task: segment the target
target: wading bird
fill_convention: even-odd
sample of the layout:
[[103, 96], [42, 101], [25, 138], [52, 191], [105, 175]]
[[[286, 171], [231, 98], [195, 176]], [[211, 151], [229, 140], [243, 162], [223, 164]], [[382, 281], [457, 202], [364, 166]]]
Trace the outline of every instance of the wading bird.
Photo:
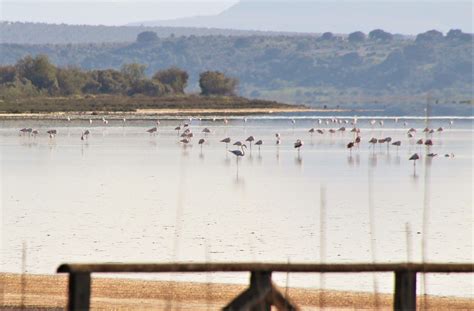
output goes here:
[[228, 148], [228, 144], [231, 142], [231, 138], [229, 137], [223, 139], [219, 142], [222, 142], [226, 144], [226, 149]]
[[316, 131], [320, 134], [324, 134], [324, 131], [320, 129], [319, 129]]
[[298, 154], [300, 152], [300, 148], [304, 145], [304, 142], [301, 140], [299, 139], [298, 138], [294, 144], [294, 148], [298, 150]]
[[153, 134], [157, 132], [157, 128], [155, 127], [148, 129], [147, 132], [152, 135]]
[[250, 149], [252, 149], [252, 143], [255, 139], [254, 136], [249, 136], [245, 141], [249, 142], [250, 146]]
[[202, 131], [204, 133], [205, 133], [206, 136], [208, 134], [211, 133], [210, 129], [206, 128], [205, 127]]
[[414, 165], [414, 173], [415, 175], [416, 162], [419, 158], [419, 155], [416, 153], [412, 155], [409, 159], [409, 160], [413, 161]]
[[177, 126], [177, 128], [176, 126], [174, 130], [176, 130], [178, 134], [177, 133], [178, 137], [181, 129], [181, 126]]
[[201, 153], [202, 153], [202, 149], [203, 145], [204, 144], [206, 140], [203, 138], [201, 138], [198, 142], [199, 146], [200, 144], [201, 149]]
[[398, 150], [398, 149], [401, 145], [401, 141], [396, 141], [391, 144], [397, 147], [397, 152]]
[[259, 140], [254, 144], [258, 146], [259, 150], [260, 153], [261, 144], [262, 145], [263, 145], [263, 141], [261, 140]]
[[354, 142], [350, 142], [347, 144], [347, 148], [350, 150], [350, 154], [352, 151], [353, 146], [354, 148]]

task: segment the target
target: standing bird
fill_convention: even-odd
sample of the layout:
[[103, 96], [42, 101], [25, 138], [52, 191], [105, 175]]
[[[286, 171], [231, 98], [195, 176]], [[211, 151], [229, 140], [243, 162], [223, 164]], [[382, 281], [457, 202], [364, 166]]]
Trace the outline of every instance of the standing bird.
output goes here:
[[259, 140], [254, 144], [258, 146], [259, 150], [260, 153], [261, 144], [262, 145], [263, 145], [263, 141], [261, 140]]
[[429, 147], [433, 145], [433, 141], [431, 139], [427, 139], [424, 143], [427, 147]]
[[412, 155], [409, 159], [409, 160], [413, 161], [414, 165], [414, 174], [416, 173], [415, 168], [416, 170], [416, 162], [419, 158], [419, 155], [416, 153]]
[[151, 128], [146, 131], [151, 135], [157, 132], [157, 128], [155, 127]]
[[201, 149], [201, 153], [202, 153], [202, 149], [203, 145], [204, 144], [206, 140], [203, 138], [202, 138], [198, 141], [198, 145], [199, 144]]
[[298, 150], [298, 154], [300, 152], [300, 148], [304, 145], [303, 141], [299, 139], [298, 138], [294, 144], [294, 148]]
[[89, 124], [92, 124], [93, 122], [93, 120], [91, 119], [89, 119]]
[[56, 136], [57, 132], [57, 130], [53, 129], [52, 130], [48, 130], [47, 133], [47, 135], [48, 133], [50, 138], [54, 138]]
[[84, 138], [88, 139], [88, 135], [89, 137], [90, 131], [89, 130], [85, 130], [83, 133]]
[[181, 140], [179, 141], [184, 144], [185, 147], [190, 141], [188, 138], [184, 138]]
[[347, 129], [344, 127], [340, 127], [338, 130], [338, 131], [343, 132]]
[[398, 151], [398, 150], [401, 145], [401, 141], [396, 141], [391, 144], [397, 147], [397, 153]]
[[35, 138], [39, 133], [39, 131], [35, 129], [33, 131], [32, 129], [32, 134]]
[[439, 127], [437, 130], [437, 132], [442, 132], [444, 130], [443, 127]]
[[205, 127], [202, 131], [204, 133], [205, 133], [206, 136], [208, 134], [211, 133], [210, 129], [206, 128]]
[[321, 129], [317, 129], [317, 132], [320, 134], [324, 134], [324, 131]]
[[252, 149], [252, 143], [255, 139], [254, 136], [249, 136], [245, 141], [249, 142], [250, 146], [250, 149]]
[[242, 146], [243, 145], [241, 141], [237, 141], [232, 145], [238, 146]]
[[352, 153], [352, 149], [354, 146], [354, 142], [349, 142], [347, 145], [347, 147], [350, 151], [350, 155]]
[[311, 134], [311, 137], [315, 131], [315, 130], [316, 129], [313, 128], [309, 129], [309, 133]]
[[423, 143], [423, 139], [419, 139], [416, 143], [418, 145], [422, 145]]
[[231, 141], [231, 139], [232, 138], [228, 137], [223, 139], [219, 142], [222, 142], [226, 144], [226, 150], [228, 149], [228, 145]]
[[370, 145], [371, 143], [373, 147], [373, 152], [375, 149], [375, 144], [376, 144], [378, 140], [376, 138], [372, 137], [369, 141]]
[[181, 129], [181, 126], [178, 125], [177, 128], [176, 126], [174, 130], [176, 130], [178, 134], [178, 137]]
[[240, 150], [229, 150], [229, 152], [230, 152], [236, 156], [236, 161], [238, 167], [238, 161], [239, 157], [241, 157], [245, 156], [245, 152], [244, 147], [245, 149], [247, 148], [245, 144], [243, 144], [240, 146]]

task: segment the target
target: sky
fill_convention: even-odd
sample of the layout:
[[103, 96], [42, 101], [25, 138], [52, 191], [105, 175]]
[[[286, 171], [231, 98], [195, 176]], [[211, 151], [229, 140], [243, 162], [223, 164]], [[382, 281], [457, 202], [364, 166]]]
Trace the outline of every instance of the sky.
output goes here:
[[143, 1], [123, 0], [109, 0], [103, 1], [81, 0], [0, 0], [1, 20], [8, 21], [38, 22], [55, 23], [101, 25], [122, 25], [135, 22], [154, 20], [165, 20], [200, 15], [214, 15], [219, 13], [236, 3], [237, 0], [150, 0]]
[[[115, 25], [122, 25], [160, 20], [172, 20], [185, 17], [213, 15], [217, 15], [240, 1], [237, 0], [126, 0], [101, 0], [97, 1], [91, 0], [0, 0], [0, 19], [6, 21], [40, 22], [60, 24]], [[353, 3], [372, 2], [376, 3], [393, 1], [411, 3], [427, 3], [433, 16], [443, 16], [444, 20], [459, 21], [459, 12], [443, 10], [434, 6], [429, 6], [430, 3], [439, 2], [450, 3], [446, 0], [300, 0], [298, 1], [341, 3], [348, 2]], [[462, 17], [465, 23], [459, 23], [465, 31], [472, 30], [472, 21], [470, 28], [468, 19], [472, 20], [472, 5], [469, 19], [469, 14]], [[293, 0], [241, 0], [245, 2], [266, 1], [287, 1], [291, 4]], [[237, 28], [242, 29], [247, 24], [239, 18], [237, 22]], [[402, 28], [403, 19], [397, 18], [392, 22]], [[369, 9], [363, 13], [372, 18], [376, 17], [376, 13], [371, 14], [369, 4]], [[235, 28], [236, 26], [224, 22], [224, 28]], [[435, 28], [428, 26], [418, 27], [425, 30]], [[420, 16], [418, 12], [410, 12], [416, 17]], [[451, 27], [439, 27], [445, 31]], [[258, 15], [255, 19], [264, 22]], [[298, 21], [298, 17], [291, 16], [294, 20]], [[249, 27], [254, 27], [251, 23], [247, 23]], [[355, 25], [350, 25], [352, 30]], [[259, 28], [265, 28], [264, 24]]]

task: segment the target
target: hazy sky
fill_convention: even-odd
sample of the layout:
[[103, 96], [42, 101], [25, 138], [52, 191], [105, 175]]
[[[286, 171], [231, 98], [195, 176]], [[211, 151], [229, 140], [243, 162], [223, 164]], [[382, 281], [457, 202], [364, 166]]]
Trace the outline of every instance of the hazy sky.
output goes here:
[[89, 0], [0, 0], [1, 8], [1, 20], [14, 21], [22, 21], [75, 24], [88, 24], [121, 25], [133, 22], [152, 20], [161, 20], [200, 15], [212, 15], [217, 14], [236, 3], [237, 0], [151, 0], [144, 1], [120, 0], [93, 1]]
[[[199, 15], [214, 15], [223, 11], [239, 1], [237, 0], [141, 0], [137, 1], [131, 0], [103, 0], [99, 1], [87, 0], [0, 0], [1, 10], [1, 20], [14, 21], [24, 21], [54, 23], [105, 25], [123, 25], [128, 23], [159, 20], [166, 20]], [[341, 3], [348, 2], [354, 3], [361, 2], [389, 2], [394, 0], [297, 0], [302, 1]], [[395, 0], [398, 2], [418, 3], [449, 2], [445, 0]], [[458, 16], [445, 16], [454, 13], [444, 12], [430, 12], [434, 14], [442, 14], [446, 19], [457, 20]], [[274, 0], [242, 0], [246, 1], [276, 1]], [[275, 0], [279, 1], [286, 1], [290, 3], [295, 0]], [[370, 12], [365, 12], [370, 16]]]

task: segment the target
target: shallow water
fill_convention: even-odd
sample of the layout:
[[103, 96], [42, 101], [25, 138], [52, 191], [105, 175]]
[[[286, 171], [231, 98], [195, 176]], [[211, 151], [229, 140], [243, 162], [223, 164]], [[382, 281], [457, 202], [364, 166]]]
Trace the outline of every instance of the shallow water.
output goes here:
[[[391, 117], [384, 119], [384, 126], [368, 124], [369, 118], [359, 117], [358, 124], [361, 128], [362, 144], [351, 153], [344, 147], [354, 136], [349, 132], [321, 135], [308, 133], [309, 128], [352, 128], [347, 124], [317, 124], [318, 115], [295, 115], [296, 124], [292, 124], [290, 116], [250, 117], [246, 123], [240, 118], [230, 118], [227, 126], [220, 120], [191, 121], [191, 127], [195, 135], [190, 146], [182, 147], [174, 127], [183, 120], [162, 120], [155, 136], [144, 132], [154, 125], [154, 121], [110, 121], [107, 126], [96, 120], [91, 126], [88, 121], [0, 121], [2, 201], [2, 271], [21, 272], [22, 243], [26, 242], [26, 270], [30, 273], [54, 273], [58, 265], [64, 262], [118, 261], [129, 262], [206, 261], [341, 262], [398, 262], [402, 261], [455, 262], [473, 262], [473, 240], [472, 184], [473, 144], [472, 118], [457, 119], [450, 125], [451, 118], [436, 118], [428, 121], [431, 128], [443, 126], [445, 131], [431, 135], [435, 145], [428, 150], [415, 144], [416, 139], [427, 136], [420, 131], [426, 126], [423, 118], [400, 119], [396, 124]], [[425, 283], [428, 294], [473, 296], [474, 281], [470, 275], [428, 275]], [[324, 287], [345, 290], [373, 290], [374, 280], [371, 274], [353, 275], [326, 275]], [[219, 140], [225, 137], [243, 140], [250, 135], [265, 142], [260, 151], [254, 145], [238, 163]], [[152, 276], [160, 278], [229, 282], [246, 282], [247, 275], [206, 275]], [[301, 276], [290, 276], [289, 286], [320, 287], [319, 274]], [[382, 138], [387, 136], [403, 141], [401, 147], [378, 145], [373, 148], [366, 142], [372, 137]], [[393, 285], [392, 275], [382, 274], [375, 278], [379, 291], [391, 292]], [[37, 138], [18, 134], [21, 127], [35, 127], [41, 132]], [[197, 142], [204, 127], [209, 127], [212, 132], [201, 150]], [[297, 137], [303, 139], [305, 144], [299, 153], [292, 146]], [[407, 160], [415, 151], [421, 155], [414, 172], [413, 162]], [[418, 128], [415, 139], [407, 139], [406, 131], [410, 127]], [[88, 127], [92, 133], [87, 140], [81, 141], [81, 131]], [[55, 127], [59, 134], [51, 140], [44, 132]], [[275, 145], [275, 131], [282, 135], [282, 145]], [[286, 275], [276, 275], [276, 281], [285, 286]], [[321, 216], [321, 194], [325, 197], [324, 220]], [[439, 153], [432, 159], [425, 156], [429, 152]], [[444, 154], [451, 154], [455, 157], [444, 158]]]

